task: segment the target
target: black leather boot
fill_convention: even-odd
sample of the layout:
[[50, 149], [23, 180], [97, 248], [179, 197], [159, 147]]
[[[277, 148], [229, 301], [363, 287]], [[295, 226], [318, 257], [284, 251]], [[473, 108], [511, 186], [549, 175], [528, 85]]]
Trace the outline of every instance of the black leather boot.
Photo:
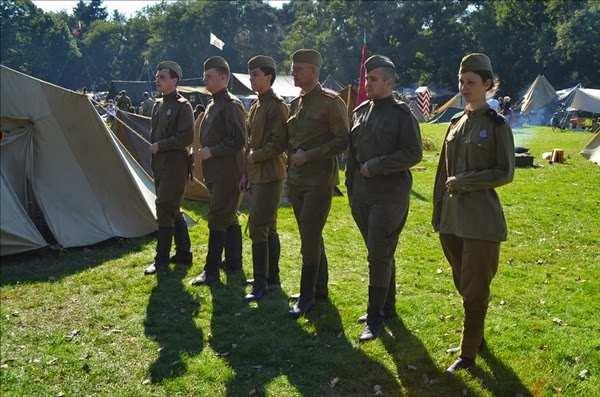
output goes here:
[[301, 275], [300, 292], [300, 296], [289, 311], [289, 315], [295, 318], [297, 318], [309, 312], [315, 306], [315, 300], [316, 270], [316, 266], [311, 266], [303, 265]]
[[279, 236], [277, 232], [273, 232], [269, 234], [268, 241], [268, 260], [269, 264], [268, 271], [268, 282], [267, 282], [269, 290], [276, 290], [281, 288], [279, 265], [281, 247], [280, 246], [280, 241]]
[[187, 224], [182, 214], [175, 222], [174, 233], [174, 239], [176, 250], [175, 255], [170, 258], [170, 262], [185, 265], [191, 265], [193, 260], [191, 249], [191, 243], [188, 230]]
[[267, 277], [269, 265], [267, 257], [268, 251], [268, 242], [262, 242], [258, 243], [254, 243], [252, 246], [253, 274], [254, 278], [252, 291], [244, 297], [246, 301], [256, 301], [261, 299], [267, 292]]
[[382, 314], [383, 307], [387, 296], [387, 288], [375, 287], [369, 287], [369, 300], [367, 314], [367, 320], [364, 328], [359, 338], [359, 342], [366, 342], [377, 338], [383, 329], [384, 321]]
[[204, 271], [198, 276], [189, 281], [193, 285], [210, 284], [214, 283], [219, 280], [219, 268], [222, 258], [225, 240], [225, 231], [210, 230], [209, 235], [208, 249]]
[[160, 227], [157, 232], [157, 236], [156, 253], [153, 263], [147, 267], [144, 271], [145, 275], [150, 275], [155, 273], [158, 271], [164, 271], [168, 270], [169, 259], [173, 235], [173, 228], [167, 227]]
[[233, 224], [228, 227], [226, 231], [225, 242], [225, 260], [223, 264], [223, 267], [227, 274], [235, 274], [242, 271], [242, 236], [240, 224]]

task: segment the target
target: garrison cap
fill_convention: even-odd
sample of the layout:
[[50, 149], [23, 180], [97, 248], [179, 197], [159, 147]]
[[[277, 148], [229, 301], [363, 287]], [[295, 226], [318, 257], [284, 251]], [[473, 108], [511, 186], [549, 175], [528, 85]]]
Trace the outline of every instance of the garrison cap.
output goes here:
[[183, 75], [182, 70], [179, 64], [173, 61], [167, 60], [163, 61], [162, 61], [157, 65], [156, 69], [158, 70], [167, 69], [172, 71], [176, 74], [177, 74], [179, 80], [183, 79]]
[[472, 53], [465, 56], [461, 61], [460, 66], [459, 73], [473, 72], [480, 71], [488, 71], [493, 74], [492, 64], [490, 58], [486, 54], [480, 53]]
[[248, 69], [251, 70], [258, 68], [265, 67], [269, 68], [276, 69], [276, 64], [273, 58], [272, 58], [268, 56], [261, 55], [257, 55], [249, 60], [248, 63]]
[[322, 58], [321, 54], [317, 51], [313, 49], [300, 49], [292, 54], [292, 61], [295, 62], [306, 63], [314, 65], [320, 68], [322, 63]]
[[217, 68], [222, 68], [227, 69], [228, 73], [230, 70], [229, 65], [227, 61], [223, 57], [219, 56], [212, 56], [207, 59], [204, 63], [204, 70], [205, 72], [210, 69]]
[[389, 68], [395, 71], [395, 65], [388, 57], [380, 55], [374, 55], [365, 60], [365, 65], [367, 72], [369, 72], [377, 68]]

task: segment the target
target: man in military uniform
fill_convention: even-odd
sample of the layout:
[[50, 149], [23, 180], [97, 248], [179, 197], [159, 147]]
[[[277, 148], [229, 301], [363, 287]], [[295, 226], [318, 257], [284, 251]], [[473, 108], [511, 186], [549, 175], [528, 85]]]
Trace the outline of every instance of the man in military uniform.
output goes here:
[[130, 98], [125, 90], [121, 90], [117, 98], [116, 103], [117, 107], [121, 110], [129, 112], [132, 105], [132, 102]]
[[149, 117], [151, 116], [153, 107], [154, 106], [154, 102], [153, 98], [151, 98], [148, 92], [144, 92], [142, 102], [140, 103], [139, 112], [143, 115]]
[[446, 371], [452, 372], [473, 367], [478, 353], [484, 346], [484, 324], [490, 296], [490, 286], [498, 268], [500, 245], [507, 237], [507, 225], [499, 198], [494, 189], [513, 181], [515, 163], [513, 134], [505, 119], [490, 108], [486, 101], [486, 92], [494, 89], [492, 65], [488, 55], [473, 52], [462, 59], [459, 70], [459, 89], [465, 101], [465, 110], [452, 118], [442, 147], [434, 187], [432, 225], [439, 235], [443, 251], [452, 269], [453, 280], [456, 288], [462, 297], [464, 313], [463, 329], [459, 357]]
[[[177, 83], [182, 79], [182, 71], [180, 66], [172, 61], [164, 61], [158, 64], [156, 74], [156, 82], [157, 88], [163, 95], [163, 102], [155, 105], [152, 112], [151, 144], [150, 149], [152, 153], [152, 167], [155, 181], [156, 199], [156, 210], [158, 222], [158, 238], [154, 263], [145, 269], [145, 273], [150, 274], [167, 269], [168, 263], [173, 262], [190, 265], [192, 261], [192, 254], [190, 250], [190, 241], [187, 225], [180, 210], [181, 203], [185, 188], [188, 172], [188, 148], [193, 142], [193, 113], [190, 103], [176, 91]], [[173, 235], [175, 239], [176, 253], [173, 257], [169, 258]]]
[[291, 102], [290, 116], [287, 122], [288, 136], [287, 146], [289, 162], [287, 183], [289, 200], [293, 207], [301, 238], [302, 268], [299, 297], [288, 313], [297, 318], [312, 309], [315, 303], [316, 293], [327, 298], [327, 283], [328, 271], [322, 235], [322, 231], [330, 211], [333, 189], [338, 179], [338, 169], [336, 156], [346, 149], [348, 141], [348, 118], [344, 102], [336, 93], [322, 88], [318, 81], [322, 59], [320, 53], [311, 49], [301, 49], [292, 54], [292, 73], [295, 85], [301, 88], [301, 95]]
[[395, 66], [389, 58], [379, 55], [372, 55], [366, 62], [367, 78], [366, 87], [369, 100], [362, 103], [354, 110], [350, 137], [351, 143], [346, 172], [346, 184], [353, 216], [367, 247], [369, 267], [369, 286], [367, 314], [360, 317], [358, 321], [367, 323], [358, 340], [365, 341], [377, 338], [383, 327], [384, 319], [395, 316], [395, 262], [394, 257], [400, 233], [407, 218], [412, 180], [410, 169], [422, 159], [422, 147], [419, 126], [409, 107], [392, 95], [395, 82]]
[[247, 301], [260, 300], [265, 294], [268, 288], [276, 288], [280, 287], [279, 266], [280, 242], [276, 227], [278, 206], [286, 173], [284, 151], [287, 138], [285, 123], [288, 117], [288, 109], [282, 99], [274, 93], [271, 87], [276, 77], [276, 63], [271, 57], [259, 55], [249, 60], [248, 67], [252, 89], [258, 94], [258, 98], [251, 106], [247, 120], [248, 132], [248, 144], [246, 152], [246, 173], [242, 179], [242, 188], [251, 192], [251, 205], [249, 217], [249, 229], [252, 242], [253, 270], [254, 279], [252, 291], [246, 297]]
[[[208, 215], [209, 237], [208, 249], [204, 270], [200, 275], [191, 280], [191, 284], [209, 284], [219, 281], [219, 267], [224, 265], [224, 270], [229, 274], [241, 273], [242, 265], [242, 235], [237, 216], [240, 200], [240, 181], [242, 176], [244, 163], [244, 148], [246, 139], [245, 112], [241, 101], [227, 91], [230, 74], [229, 65], [224, 58], [216, 56], [207, 59], [204, 64], [204, 78], [207, 90], [211, 91], [212, 99], [206, 109], [200, 125], [200, 142], [202, 147], [200, 154], [205, 182], [210, 192], [209, 210]], [[222, 265], [223, 251], [225, 255], [225, 261]]]

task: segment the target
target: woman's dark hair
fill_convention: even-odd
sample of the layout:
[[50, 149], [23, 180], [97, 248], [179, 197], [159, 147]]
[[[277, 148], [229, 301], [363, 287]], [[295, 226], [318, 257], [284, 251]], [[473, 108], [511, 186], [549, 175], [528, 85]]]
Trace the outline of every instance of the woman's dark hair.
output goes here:
[[260, 69], [264, 74], [265, 75], [270, 75], [271, 77], [271, 86], [274, 82], [276, 77], [276, 72], [274, 68], [268, 67], [260, 67]]
[[481, 77], [484, 84], [489, 80], [491, 81], [491, 86], [485, 91], [497, 90], [500, 82], [497, 76], [494, 76], [490, 71], [486, 70], [476, 70], [478, 71], [473, 71], [473, 72]]

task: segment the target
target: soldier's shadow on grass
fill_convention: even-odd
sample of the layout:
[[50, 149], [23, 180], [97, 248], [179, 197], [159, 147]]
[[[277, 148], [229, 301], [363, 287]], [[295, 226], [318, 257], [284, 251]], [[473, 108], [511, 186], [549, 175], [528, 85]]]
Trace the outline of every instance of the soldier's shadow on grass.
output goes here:
[[200, 305], [196, 298], [187, 291], [184, 285], [184, 279], [190, 267], [183, 265], [176, 265], [172, 271], [157, 274], [157, 282], [151, 293], [147, 308], [145, 323], [145, 335], [159, 343], [159, 356], [149, 369], [149, 375], [152, 383], [158, 383], [167, 378], [173, 378], [183, 375], [187, 368], [184, 360], [201, 352], [203, 347], [203, 337], [201, 329], [196, 326], [194, 320], [199, 310]]
[[478, 365], [471, 373], [474, 377], [478, 378], [485, 389], [490, 391], [493, 396], [501, 396], [506, 395], [509, 390], [512, 395], [528, 397], [533, 395], [524, 385], [516, 373], [508, 366], [495, 356], [493, 352], [489, 350], [489, 347], [486, 347], [480, 352], [479, 359], [485, 361], [490, 371], [490, 372], [483, 371]]
[[243, 301], [245, 289], [241, 283], [212, 287], [213, 311], [211, 322], [212, 332], [210, 344], [220, 357], [228, 363], [235, 375], [226, 382], [226, 395], [231, 396], [249, 395], [262, 396], [269, 394], [267, 389], [272, 381], [280, 385], [286, 380], [302, 396], [351, 395], [372, 395], [374, 386], [379, 384], [385, 395], [400, 395], [400, 389], [394, 375], [384, 366], [371, 358], [350, 342], [345, 333], [338, 310], [330, 301], [318, 303], [315, 309], [304, 319], [294, 320], [287, 315], [289, 297], [283, 292], [272, 292], [258, 303], [248, 304]]
[[139, 238], [127, 239], [115, 238], [90, 246], [57, 251], [45, 249], [9, 256], [1, 257], [0, 278], [0, 286], [11, 285], [19, 283], [42, 282], [54, 282], [66, 277], [103, 264], [108, 261], [126, 256], [132, 253], [144, 250], [146, 245], [155, 239], [152, 235]]
[[408, 396], [436, 396], [449, 395], [456, 396], [463, 395], [464, 391], [469, 391], [469, 387], [457, 377], [444, 373], [436, 366], [423, 343], [406, 327], [399, 317], [388, 321], [381, 338], [385, 348], [395, 363], [397, 374], [406, 390]]

